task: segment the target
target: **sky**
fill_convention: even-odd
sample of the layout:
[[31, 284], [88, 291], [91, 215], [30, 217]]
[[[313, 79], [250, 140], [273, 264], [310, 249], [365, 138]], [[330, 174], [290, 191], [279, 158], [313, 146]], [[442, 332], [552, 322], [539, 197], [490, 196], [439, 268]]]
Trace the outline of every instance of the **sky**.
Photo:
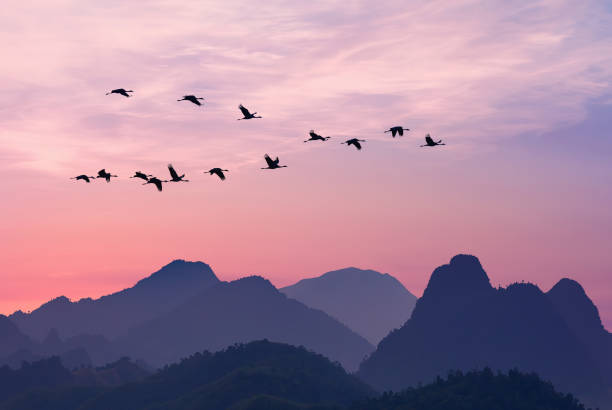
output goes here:
[[[176, 1], [6, 0], [0, 18], [0, 44], [4, 53], [0, 71], [0, 170], [2, 177], [0, 244], [0, 313], [32, 309], [55, 296], [95, 297], [125, 288], [176, 258], [208, 262], [222, 280], [253, 274], [263, 275], [279, 287], [338, 268], [354, 266], [392, 273], [414, 294], [421, 295], [433, 270], [459, 252], [478, 255], [494, 286], [529, 280], [546, 291], [564, 276], [578, 280], [597, 305], [607, 329], [612, 329], [612, 52], [612, 3], [605, 1], [544, 0], [366, 1]], [[162, 193], [129, 177], [136, 169], [165, 178], [170, 161], [191, 182], [166, 184]], [[93, 175], [102, 167], [121, 177], [108, 184], [100, 180], [87, 184], [69, 178], [81, 174]], [[264, 153], [279, 157], [288, 168], [262, 171]], [[263, 119], [239, 121], [238, 103], [258, 112]], [[426, 132], [447, 142], [444, 147], [420, 148]], [[175, 101], [187, 93], [205, 97], [204, 107]], [[225, 182], [202, 172], [217, 166], [231, 170]], [[367, 140], [362, 151], [339, 144], [350, 136]], [[412, 129], [400, 138], [391, 138], [384, 130], [397, 124]], [[303, 144], [310, 129], [333, 139]], [[104, 93], [119, 87], [135, 90], [131, 99]]]

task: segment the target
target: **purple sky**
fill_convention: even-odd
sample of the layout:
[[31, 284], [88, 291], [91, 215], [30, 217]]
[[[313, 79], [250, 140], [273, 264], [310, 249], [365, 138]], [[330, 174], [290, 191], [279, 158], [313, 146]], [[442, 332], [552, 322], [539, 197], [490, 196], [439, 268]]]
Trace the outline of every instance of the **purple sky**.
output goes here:
[[[3, 177], [0, 234], [0, 312], [32, 308], [61, 293], [73, 298], [100, 295], [130, 285], [174, 258], [208, 261], [223, 280], [258, 272], [280, 286], [339, 267], [356, 266], [392, 273], [419, 296], [433, 269], [458, 252], [477, 254], [495, 285], [527, 280], [547, 290], [564, 275], [579, 280], [599, 307], [607, 327], [612, 329], [612, 160], [611, 122], [612, 114], [612, 7], [606, 2], [546, 1], [342, 1], [269, 1], [261, 4], [239, 0], [216, 2], [52, 0], [5, 1], [0, 21], [3, 62], [0, 66], [0, 167]], [[161, 194], [128, 178], [136, 169], [166, 177], [166, 163], [171, 162], [192, 181], [167, 187]], [[105, 168], [123, 177], [108, 185], [100, 181], [87, 185], [67, 178]], [[279, 155], [288, 168], [262, 172], [264, 153]], [[237, 121], [239, 102], [264, 116], [261, 120]], [[448, 142], [435, 149], [418, 148], [427, 132]], [[324, 143], [301, 143], [312, 128], [334, 138]], [[367, 139], [361, 152], [339, 144], [346, 135]], [[231, 169], [224, 183], [201, 172], [215, 166]], [[395, 124], [412, 128], [404, 137], [393, 139], [382, 131]], [[206, 97], [204, 108], [175, 100], [187, 93]], [[133, 99], [104, 93], [118, 86], [135, 90]]]

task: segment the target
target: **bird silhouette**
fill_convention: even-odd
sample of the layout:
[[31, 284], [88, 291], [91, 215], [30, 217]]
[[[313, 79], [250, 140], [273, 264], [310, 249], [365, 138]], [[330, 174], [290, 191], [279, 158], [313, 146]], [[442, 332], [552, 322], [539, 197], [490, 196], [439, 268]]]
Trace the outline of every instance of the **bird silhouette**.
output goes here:
[[127, 93], [133, 93], [133, 91], [131, 90], [126, 90], [122, 88], [118, 88], [120, 89], [115, 89], [105, 94], [107, 95], [114, 94], [118, 94], [122, 95], [126, 97], [130, 97], [131, 96]]
[[404, 131], [408, 131], [411, 129], [405, 129], [401, 126], [395, 126], [385, 131], [385, 133], [390, 132], [391, 132], [393, 138], [395, 138], [396, 135], [403, 136]]
[[172, 165], [173, 164], [168, 164], [168, 168], [172, 179], [166, 182], [189, 182], [189, 180], [182, 179], [185, 177], [185, 174], [184, 174], [180, 176], [178, 174]]
[[260, 116], [256, 116], [257, 112], [250, 113], [248, 109], [241, 104], [240, 104], [238, 108], [239, 108], [243, 115], [243, 118], [239, 118], [238, 120], [246, 120], [256, 118], [263, 118]]
[[134, 175], [131, 177], [129, 178], [138, 178], [142, 179], [146, 181], [148, 181], [149, 177], [153, 177], [153, 175], [148, 175], [143, 173], [139, 171], [136, 171]]
[[433, 140], [429, 133], [425, 137], [426, 144], [424, 145], [420, 145], [420, 147], [427, 147], [425, 146], [431, 147], [439, 145], [444, 145], [446, 144], [442, 143], [442, 140], [437, 141], [437, 142]]
[[165, 180], [161, 180], [156, 177], [151, 177], [142, 185], [153, 184], [157, 187], [157, 190], [161, 192], [162, 190], [162, 183], [169, 182]]
[[362, 148], [360, 142], [364, 142], [367, 140], [361, 140], [356, 138], [352, 138], [342, 143], [342, 144], [346, 144], [347, 146], [354, 145], [357, 150], [361, 150]]
[[279, 163], [279, 159], [277, 156], [275, 160], [272, 160], [270, 156], [267, 154], [266, 153], [264, 157], [268, 166], [260, 169], [275, 169], [284, 167], [288, 167], [286, 165], [280, 166]]
[[332, 137], [326, 136], [328, 137], [323, 137], [320, 135], [314, 132], [314, 130], [310, 130], [309, 134], [310, 136], [310, 138], [309, 139], [304, 141], [305, 142], [314, 141], [316, 140], [325, 141], [331, 138]]
[[72, 178], [69, 179], [74, 179], [78, 181], [79, 180], [83, 180], [87, 183], [90, 183], [90, 179], [94, 179], [97, 177], [92, 176], [88, 176], [83, 174]]
[[222, 181], [226, 179], [224, 172], [228, 172], [230, 171], [226, 169], [222, 169], [217, 167], [218, 168], [213, 168], [208, 171], [204, 171], [207, 172], [211, 175], [217, 175]]
[[199, 106], [201, 106], [202, 105], [199, 100], [203, 100], [205, 99], [201, 97], [197, 97], [193, 95], [184, 95], [182, 99], [176, 100], [179, 101], [189, 101]]
[[113, 175], [105, 171], [107, 170], [103, 169], [99, 171], [98, 170], [97, 178], [104, 178], [108, 184], [108, 181], [109, 183], [112, 177], [117, 177], [117, 175]]

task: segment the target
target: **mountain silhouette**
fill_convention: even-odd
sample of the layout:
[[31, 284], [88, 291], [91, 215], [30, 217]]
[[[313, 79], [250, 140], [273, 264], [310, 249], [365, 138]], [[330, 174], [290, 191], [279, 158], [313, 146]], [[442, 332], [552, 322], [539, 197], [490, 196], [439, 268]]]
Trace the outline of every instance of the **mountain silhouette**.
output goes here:
[[310, 308], [295, 300], [289, 298], [280, 292], [267, 280], [257, 276], [250, 276], [231, 282], [223, 282], [202, 291], [175, 309], [148, 322], [131, 328], [125, 337], [117, 341], [121, 350], [134, 357], [156, 366], [176, 361], [196, 351], [207, 350], [216, 351], [234, 343], [262, 339], [304, 346], [309, 349], [341, 363], [346, 369], [355, 370], [362, 359], [375, 348], [365, 339], [322, 311]]
[[[418, 300], [411, 317], [401, 329], [392, 332], [379, 344], [377, 350], [362, 363], [358, 374], [362, 379], [381, 390], [398, 390], [424, 382], [429, 382], [439, 375], [445, 375], [451, 370], [466, 370], [490, 367], [495, 370], [517, 369], [537, 373], [563, 391], [573, 392], [583, 397], [597, 397], [608, 388], [600, 370], [601, 352], [594, 352], [582, 339], [573, 329], [566, 317], [573, 315], [574, 308], [567, 305], [560, 292], [566, 285], [547, 295], [534, 285], [526, 283], [518, 283], [499, 289], [491, 287], [489, 279], [476, 256], [456, 255], [449, 264], [435, 268], [422, 298]], [[563, 305], [567, 313], [562, 312], [551, 299]]]
[[[16, 369], [20, 368], [23, 362], [36, 362], [54, 356], [58, 356], [63, 366], [69, 369], [84, 366], [89, 366], [93, 363], [88, 351], [90, 350], [96, 353], [100, 351], [95, 344], [85, 338], [74, 338], [66, 342], [61, 340], [56, 330], [52, 329], [42, 342], [38, 342], [23, 334], [12, 321], [4, 316], [0, 316], [0, 365], [7, 365], [12, 368]], [[109, 353], [102, 356], [98, 355], [97, 358], [102, 361], [115, 355]]]
[[554, 386], [548, 382], [542, 380], [535, 374], [525, 374], [512, 369], [507, 373], [494, 373], [488, 367], [481, 371], [459, 372], [451, 372], [446, 379], [438, 378], [432, 383], [418, 388], [408, 389], [399, 393], [386, 393], [378, 397], [369, 398], [355, 402], [348, 408], [352, 410], [585, 410], [584, 406], [572, 394], [562, 394], [555, 390]]
[[[45, 374], [58, 373], [60, 381], [53, 386], [49, 381], [37, 381], [37, 374], [30, 369], [10, 372], [7, 376], [26, 374], [32, 379], [28, 384], [25, 379], [14, 385], [13, 389], [24, 391], [21, 385], [47, 387], [12, 397], [3, 397], [0, 393], [0, 409], [23, 410], [61, 409], [66, 410], [104, 410], [161, 409], [168, 410], [191, 409], [205, 409], [218, 410], [247, 408], [256, 409], [269, 409], [308, 408], [312, 405], [321, 405], [320, 409], [339, 409], [335, 404], [346, 405], [355, 400], [364, 398], [374, 393], [371, 388], [326, 358], [300, 347], [270, 342], [264, 340], [242, 345], [234, 345], [214, 354], [207, 352], [193, 354], [179, 363], [168, 366], [154, 374], [142, 379], [142, 375], [127, 363], [127, 373], [141, 377], [115, 388], [100, 388], [106, 385], [99, 379], [105, 375], [104, 368], [96, 369], [95, 389], [83, 387], [85, 369], [70, 373], [60, 367], [57, 361], [51, 361], [40, 370]], [[117, 363], [111, 367], [126, 368], [125, 364]], [[3, 374], [0, 368], [0, 383]]]
[[16, 324], [12, 322], [9, 318], [3, 315], [0, 315], [0, 359], [8, 356], [19, 350], [26, 349], [28, 350], [33, 348], [35, 344], [28, 336], [22, 333]]
[[161, 410], [301, 410], [436, 410], [586, 410], [574, 396], [557, 392], [553, 385], [534, 374], [527, 374], [514, 370], [504, 373], [494, 373], [489, 367], [481, 371], [453, 372], [426, 385], [396, 393], [387, 392], [379, 396], [367, 385], [324, 357], [302, 348], [263, 340], [231, 346], [218, 353], [203, 352], [194, 354], [179, 363], [167, 366], [153, 374], [141, 369], [137, 363], [125, 358], [103, 367], [78, 369], [71, 372], [64, 368], [57, 359], [53, 358], [22, 366], [18, 371], [0, 367], [0, 410]]
[[573, 332], [589, 350], [595, 362], [600, 365], [601, 373], [605, 377], [607, 386], [612, 386], [612, 335], [604, 328], [597, 308], [579, 283], [567, 278], [563, 278], [546, 293], [549, 299], [563, 317], [570, 328]]
[[181, 260], [175, 260], [150, 276], [141, 280], [132, 287], [97, 299], [87, 298], [74, 302], [63, 296], [51, 300], [30, 313], [16, 312], [10, 317], [24, 333], [40, 340], [46, 336], [54, 328], [63, 337], [70, 337], [83, 334], [100, 335], [112, 339], [124, 333], [129, 327], [155, 317], [174, 308], [196, 293], [219, 282], [211, 268], [202, 262], [188, 262]]
[[400, 327], [409, 319], [417, 298], [413, 295], [395, 278], [388, 274], [384, 274], [371, 270], [363, 270], [352, 267], [325, 273], [318, 277], [301, 280], [295, 284], [280, 289], [284, 294], [309, 306], [324, 311], [367, 339], [371, 343], [375, 345], [392, 330]]

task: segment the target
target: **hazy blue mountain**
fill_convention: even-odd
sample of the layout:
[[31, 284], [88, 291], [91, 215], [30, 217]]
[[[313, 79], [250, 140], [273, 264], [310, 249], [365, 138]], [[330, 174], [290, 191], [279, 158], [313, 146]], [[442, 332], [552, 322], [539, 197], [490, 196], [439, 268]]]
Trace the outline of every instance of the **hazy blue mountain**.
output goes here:
[[21, 332], [17, 325], [4, 315], [0, 315], [0, 359], [8, 356], [19, 350], [30, 350], [34, 348], [35, 344], [29, 337]]
[[412, 294], [394, 277], [388, 274], [384, 274], [371, 270], [363, 270], [351, 267], [326, 273], [316, 278], [303, 279], [293, 285], [279, 289], [288, 296], [314, 308], [322, 310], [340, 321], [375, 345], [392, 330], [400, 327], [409, 319], [417, 298]]
[[129, 288], [97, 299], [86, 298], [74, 303], [64, 296], [54, 299], [28, 314], [19, 311], [10, 316], [23, 332], [40, 340], [46, 336], [51, 329], [56, 329], [60, 336], [66, 338], [83, 334], [94, 335], [102, 335], [107, 338], [112, 339], [122, 334], [130, 327], [136, 324], [153, 318], [160, 314], [171, 310], [195, 294], [219, 282], [217, 278], [209, 266], [201, 262], [188, 262], [181, 260], [176, 260]]
[[573, 392], [583, 397], [594, 397], [609, 388], [600, 370], [601, 353], [593, 352], [574, 331], [565, 317], [570, 313], [561, 314], [557, 303], [566, 306], [555, 290], [550, 296], [531, 284], [514, 284], [504, 289], [491, 287], [488, 277], [476, 257], [458, 254], [446, 265], [437, 268], [433, 273], [423, 297], [419, 299], [411, 317], [402, 328], [393, 332], [383, 339], [376, 350], [360, 367], [359, 376], [376, 388], [397, 390], [429, 381], [454, 369], [467, 370], [487, 367], [504, 370], [515, 368], [524, 371], [534, 371], [563, 391]]
[[234, 343], [263, 339], [303, 346], [339, 362], [348, 369], [355, 370], [363, 358], [375, 348], [365, 339], [322, 311], [310, 308], [295, 300], [288, 298], [277, 290], [270, 282], [254, 275], [231, 282], [223, 282], [202, 291], [177, 308], [146, 323], [133, 327], [124, 338], [118, 340], [122, 350], [130, 355], [155, 365], [174, 362], [197, 351], [206, 350], [216, 351]]

